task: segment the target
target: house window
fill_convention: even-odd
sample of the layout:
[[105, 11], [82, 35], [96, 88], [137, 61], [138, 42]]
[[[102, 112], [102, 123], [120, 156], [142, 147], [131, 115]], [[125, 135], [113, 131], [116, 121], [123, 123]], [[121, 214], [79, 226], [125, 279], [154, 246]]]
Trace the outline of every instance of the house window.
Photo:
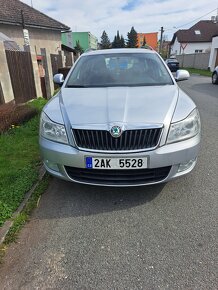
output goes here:
[[202, 50], [195, 50], [195, 53], [202, 53], [204, 51]]
[[195, 30], [195, 34], [198, 35], [202, 34], [201, 33], [201, 31], [199, 30]]

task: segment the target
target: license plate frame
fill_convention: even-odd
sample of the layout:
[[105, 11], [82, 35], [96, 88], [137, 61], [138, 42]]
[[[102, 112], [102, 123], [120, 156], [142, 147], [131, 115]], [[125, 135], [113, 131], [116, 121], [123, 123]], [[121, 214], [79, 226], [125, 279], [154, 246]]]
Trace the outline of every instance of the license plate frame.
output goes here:
[[90, 169], [97, 169], [101, 170], [103, 169], [112, 170], [116, 169], [121, 170], [129, 169], [133, 170], [138, 169], [143, 169], [148, 168], [148, 158], [147, 156], [139, 157], [100, 157], [86, 156], [85, 159], [85, 168]]

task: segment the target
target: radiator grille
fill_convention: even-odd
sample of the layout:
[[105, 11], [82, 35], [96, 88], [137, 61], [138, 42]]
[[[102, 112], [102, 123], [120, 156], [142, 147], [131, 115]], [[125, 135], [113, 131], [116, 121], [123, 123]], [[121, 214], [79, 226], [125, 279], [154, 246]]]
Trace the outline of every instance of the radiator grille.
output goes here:
[[135, 150], [152, 148], [157, 146], [158, 144], [162, 128], [156, 128], [154, 129], [150, 129], [128, 130], [124, 131], [120, 137], [116, 138], [112, 137], [109, 131], [103, 130], [93, 130], [73, 129], [73, 132], [77, 146], [81, 148], [93, 149], [94, 150], [116, 151], [120, 151]]

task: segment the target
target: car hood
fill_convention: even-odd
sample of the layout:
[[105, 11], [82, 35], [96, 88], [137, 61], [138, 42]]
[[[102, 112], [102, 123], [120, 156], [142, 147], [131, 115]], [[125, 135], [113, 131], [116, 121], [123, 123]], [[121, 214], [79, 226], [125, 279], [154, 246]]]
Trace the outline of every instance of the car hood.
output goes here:
[[171, 120], [178, 98], [178, 87], [175, 85], [165, 85], [167, 86], [143, 87], [129, 87], [93, 88], [63, 88], [60, 97], [60, 101], [62, 109], [62, 114], [65, 114], [70, 123], [73, 128], [87, 128], [95, 125], [95, 127], [104, 128], [111, 125], [128, 124], [129, 126], [144, 125], [158, 124], [162, 125], [167, 119]]

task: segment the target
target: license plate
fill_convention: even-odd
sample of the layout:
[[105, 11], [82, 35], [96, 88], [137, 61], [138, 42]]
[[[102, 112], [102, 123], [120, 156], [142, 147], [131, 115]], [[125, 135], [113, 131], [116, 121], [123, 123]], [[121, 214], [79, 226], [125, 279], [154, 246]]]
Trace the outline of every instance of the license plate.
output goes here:
[[100, 158], [90, 157], [86, 157], [85, 161], [86, 163], [86, 168], [91, 169], [138, 169], [147, 168], [147, 157], [137, 158]]

